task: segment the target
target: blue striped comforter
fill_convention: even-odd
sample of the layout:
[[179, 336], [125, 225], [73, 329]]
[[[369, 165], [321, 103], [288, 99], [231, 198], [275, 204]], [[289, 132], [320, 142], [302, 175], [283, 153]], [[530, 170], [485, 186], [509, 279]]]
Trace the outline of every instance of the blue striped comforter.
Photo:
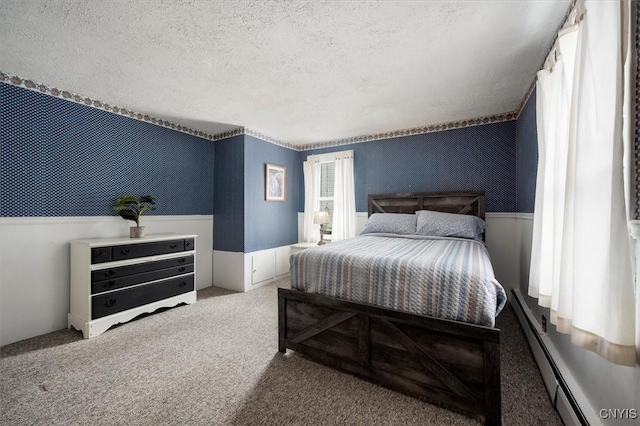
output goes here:
[[291, 256], [291, 288], [299, 290], [416, 314], [425, 315], [493, 327], [497, 315], [502, 309], [506, 301], [505, 291], [495, 278], [488, 253], [483, 243], [467, 239], [387, 234], [367, 234], [348, 240], [336, 242], [299, 252]]

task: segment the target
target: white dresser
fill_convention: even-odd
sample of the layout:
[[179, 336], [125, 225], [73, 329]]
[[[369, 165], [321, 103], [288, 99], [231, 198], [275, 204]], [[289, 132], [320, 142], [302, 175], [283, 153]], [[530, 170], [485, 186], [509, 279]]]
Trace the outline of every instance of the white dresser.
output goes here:
[[94, 337], [102, 333], [115, 324], [126, 322], [143, 313], [150, 313], [162, 307], [171, 307], [183, 303], [191, 304], [196, 302], [195, 278], [195, 245], [196, 235], [167, 234], [159, 234], [135, 239], [124, 237], [118, 238], [75, 240], [71, 241], [70, 310], [68, 317], [68, 327], [82, 331], [84, 338]]

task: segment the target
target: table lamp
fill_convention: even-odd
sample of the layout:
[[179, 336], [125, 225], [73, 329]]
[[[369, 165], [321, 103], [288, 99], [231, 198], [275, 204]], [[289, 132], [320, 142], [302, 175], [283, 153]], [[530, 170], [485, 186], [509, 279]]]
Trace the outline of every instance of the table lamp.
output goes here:
[[321, 245], [325, 244], [324, 240], [323, 239], [324, 229], [324, 225], [328, 223], [329, 223], [329, 213], [325, 211], [319, 211], [314, 213], [314, 224], [319, 224], [320, 226], [320, 240], [317, 245]]

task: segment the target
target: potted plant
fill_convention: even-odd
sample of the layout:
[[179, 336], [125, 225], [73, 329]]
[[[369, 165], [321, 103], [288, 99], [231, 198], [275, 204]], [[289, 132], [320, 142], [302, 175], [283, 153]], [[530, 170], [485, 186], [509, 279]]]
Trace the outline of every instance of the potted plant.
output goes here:
[[121, 217], [127, 220], [133, 220], [137, 225], [130, 227], [130, 238], [140, 238], [144, 236], [144, 226], [140, 226], [140, 216], [146, 211], [155, 209], [155, 199], [149, 195], [138, 197], [128, 195], [118, 199], [115, 209]]

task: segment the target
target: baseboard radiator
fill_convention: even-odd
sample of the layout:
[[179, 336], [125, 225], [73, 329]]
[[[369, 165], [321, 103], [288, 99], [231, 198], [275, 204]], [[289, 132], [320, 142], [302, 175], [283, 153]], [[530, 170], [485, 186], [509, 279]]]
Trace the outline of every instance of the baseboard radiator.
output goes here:
[[529, 308], [519, 290], [513, 289], [511, 293], [511, 304], [522, 327], [540, 371], [546, 388], [553, 403], [566, 426], [580, 425], [585, 426], [602, 424], [583, 393], [571, 374], [564, 364], [555, 347], [536, 319], [533, 313]]

